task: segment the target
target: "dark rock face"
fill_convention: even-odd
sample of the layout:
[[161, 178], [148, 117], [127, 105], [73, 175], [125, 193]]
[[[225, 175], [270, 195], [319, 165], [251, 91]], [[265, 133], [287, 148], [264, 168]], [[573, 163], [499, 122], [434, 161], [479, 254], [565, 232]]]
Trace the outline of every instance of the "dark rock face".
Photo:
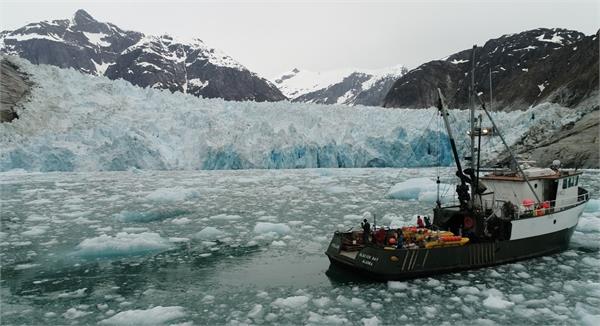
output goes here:
[[15, 119], [19, 119], [15, 109], [27, 96], [30, 92], [31, 84], [28, 80], [27, 75], [20, 71], [18, 67], [7, 59], [3, 58], [0, 61], [0, 123], [5, 122], [10, 122]]
[[72, 68], [87, 73], [106, 76], [112, 79], [122, 78], [138, 86], [165, 89], [211, 98], [217, 97], [232, 100], [277, 101], [286, 99], [277, 88], [266, 80], [249, 71], [230, 57], [205, 45], [199, 39], [189, 43], [176, 41], [166, 35], [158, 37], [146, 36], [142, 33], [122, 30], [113, 24], [98, 22], [84, 10], [78, 10], [72, 20], [57, 20], [29, 24], [19, 29], [0, 33], [0, 48], [3, 53], [17, 55], [37, 64], [49, 64], [64, 68]]
[[[598, 90], [598, 35], [586, 36], [580, 32], [562, 29], [535, 29], [490, 40], [482, 47], [476, 47], [475, 78], [476, 90], [483, 93], [483, 98], [489, 102], [489, 82], [490, 70], [492, 76], [493, 110], [508, 110], [523, 109], [541, 102], [548, 101], [570, 107], [575, 106]], [[396, 81], [384, 99], [384, 107], [423, 108], [433, 106], [437, 102], [436, 88], [440, 88], [446, 96], [451, 107], [466, 107], [468, 100], [468, 88], [470, 84], [471, 58], [472, 49], [468, 49], [452, 55], [446, 59], [426, 63], [408, 73]]]
[[[565, 125], [561, 128], [554, 131], [537, 126], [532, 128], [518, 141], [512, 147], [513, 152], [536, 162], [538, 166], [546, 167], [550, 166], [553, 161], [557, 159], [561, 161], [563, 167], [570, 168], [591, 168], [596, 169], [600, 168], [600, 116], [600, 106], [596, 103], [583, 109], [591, 112], [582, 112], [583, 116], [578, 120]], [[498, 158], [491, 163], [501, 163], [507, 165], [510, 161], [509, 155], [505, 150]]]

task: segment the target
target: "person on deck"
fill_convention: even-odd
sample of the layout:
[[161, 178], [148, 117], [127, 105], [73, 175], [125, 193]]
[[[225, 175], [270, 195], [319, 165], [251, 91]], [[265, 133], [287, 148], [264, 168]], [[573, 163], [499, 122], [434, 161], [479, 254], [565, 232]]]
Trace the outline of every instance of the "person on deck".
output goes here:
[[418, 228], [424, 228], [425, 226], [423, 221], [420, 215], [418, 215], [417, 218], [417, 222]]
[[366, 244], [369, 242], [369, 237], [371, 232], [371, 228], [370, 223], [365, 218], [361, 224], [362, 229], [363, 227], [363, 243]]
[[401, 249], [403, 246], [404, 239], [402, 230], [400, 229], [398, 229], [397, 234], [397, 243], [396, 245], [397, 249]]
[[431, 226], [431, 222], [429, 217], [428, 216], [424, 216], [425, 227], [428, 228], [432, 227]]
[[380, 245], [384, 245], [386, 241], [386, 232], [384, 228], [379, 228], [375, 233], [375, 239], [377, 244]]

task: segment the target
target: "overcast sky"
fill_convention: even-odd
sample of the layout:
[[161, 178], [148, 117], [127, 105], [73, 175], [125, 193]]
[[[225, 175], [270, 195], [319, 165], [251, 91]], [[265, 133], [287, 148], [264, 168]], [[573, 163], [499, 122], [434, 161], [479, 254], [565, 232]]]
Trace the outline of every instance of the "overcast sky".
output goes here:
[[3, 30], [19, 28], [27, 23], [45, 20], [70, 18], [77, 9], [84, 9], [99, 21], [111, 22], [124, 29], [136, 30], [148, 34], [167, 34], [186, 39], [197, 37], [203, 40], [210, 46], [219, 48], [252, 70], [266, 77], [272, 77], [296, 67], [316, 71], [353, 67], [371, 69], [403, 64], [410, 68], [470, 47], [475, 43], [482, 44], [487, 40], [504, 34], [518, 32], [539, 27], [558, 27], [578, 30], [587, 34], [595, 33], [600, 27], [600, 0], [555, 1], [527, 0], [491, 1], [487, 0], [413, 1], [228, 1], [97, 1], [85, 0], [55, 1], [1, 0], [0, 5], [0, 26]]

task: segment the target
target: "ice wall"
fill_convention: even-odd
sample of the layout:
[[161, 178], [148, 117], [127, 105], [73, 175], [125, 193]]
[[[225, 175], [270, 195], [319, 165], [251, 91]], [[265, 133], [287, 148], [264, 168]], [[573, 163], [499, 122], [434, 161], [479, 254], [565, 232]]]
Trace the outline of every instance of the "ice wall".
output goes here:
[[[178, 93], [135, 87], [122, 80], [115, 81], [49, 66], [35, 66], [22, 59], [10, 58], [28, 73], [36, 84], [30, 99], [19, 112], [20, 119], [0, 125], [0, 171], [23, 169], [30, 171], [90, 171], [138, 169], [227, 169], [272, 168], [357, 167], [399, 167], [449, 165], [452, 161], [447, 137], [434, 108], [422, 110], [335, 106], [282, 102], [275, 103], [229, 102], [217, 99], [203, 99]], [[557, 106], [544, 104], [525, 112], [495, 113], [498, 124], [511, 128], [506, 138], [512, 143], [534, 123], [529, 118], [534, 111], [537, 124], [545, 119], [569, 122], [573, 113]], [[451, 116], [460, 147], [466, 145], [467, 111], [452, 111]], [[499, 140], [486, 140], [489, 144], [488, 152], [492, 154], [501, 147]]]

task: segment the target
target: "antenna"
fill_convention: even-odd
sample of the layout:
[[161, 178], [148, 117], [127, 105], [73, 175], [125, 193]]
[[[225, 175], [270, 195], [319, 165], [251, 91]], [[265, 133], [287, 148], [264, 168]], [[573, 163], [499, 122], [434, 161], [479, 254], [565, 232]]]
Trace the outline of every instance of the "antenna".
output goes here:
[[475, 137], [475, 103], [473, 99], [473, 94], [476, 93], [475, 86], [475, 57], [476, 45], [473, 45], [471, 60], [472, 65], [471, 70], [471, 80], [469, 101], [470, 107], [470, 123], [471, 153], [470, 160], [472, 172], [475, 170]]
[[492, 84], [492, 74], [491, 65], [490, 63], [489, 72], [489, 86], [490, 98], [489, 109], [492, 110], [493, 91]]

